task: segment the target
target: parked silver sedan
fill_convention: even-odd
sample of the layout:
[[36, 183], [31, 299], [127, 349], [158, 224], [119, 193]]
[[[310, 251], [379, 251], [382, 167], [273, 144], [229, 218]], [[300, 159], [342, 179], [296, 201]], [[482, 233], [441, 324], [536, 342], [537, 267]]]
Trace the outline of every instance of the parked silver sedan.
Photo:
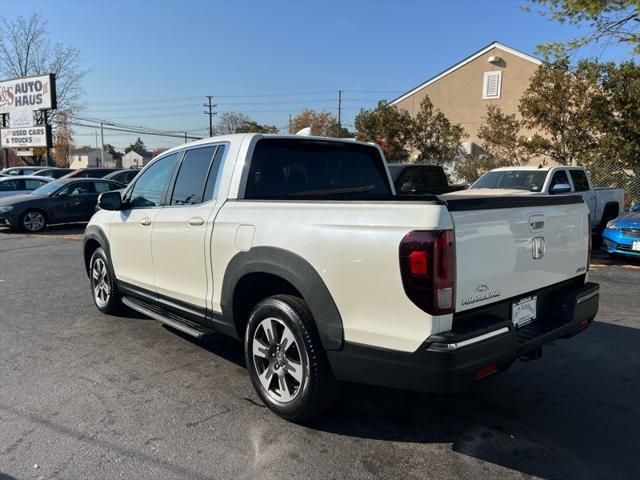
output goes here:
[[4, 197], [21, 194], [26, 194], [54, 180], [54, 178], [29, 175], [27, 176], [14, 176], [0, 177], [0, 197]]

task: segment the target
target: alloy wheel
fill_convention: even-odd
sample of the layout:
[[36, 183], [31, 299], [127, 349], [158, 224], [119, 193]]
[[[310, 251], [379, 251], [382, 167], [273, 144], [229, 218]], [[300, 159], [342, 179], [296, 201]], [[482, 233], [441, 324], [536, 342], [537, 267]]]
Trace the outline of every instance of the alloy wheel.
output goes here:
[[45, 221], [44, 217], [41, 213], [37, 212], [28, 212], [25, 216], [23, 222], [24, 227], [29, 231], [36, 232], [42, 229], [45, 225]]
[[92, 271], [92, 282], [94, 298], [98, 307], [103, 308], [108, 304], [110, 296], [110, 286], [108, 272], [105, 261], [99, 257], [94, 260]]
[[252, 357], [258, 378], [262, 386], [271, 399], [279, 403], [286, 404], [292, 402], [298, 395], [302, 389], [305, 379], [301, 350], [290, 328], [282, 321], [276, 318], [267, 318], [262, 320], [254, 332], [252, 342]]

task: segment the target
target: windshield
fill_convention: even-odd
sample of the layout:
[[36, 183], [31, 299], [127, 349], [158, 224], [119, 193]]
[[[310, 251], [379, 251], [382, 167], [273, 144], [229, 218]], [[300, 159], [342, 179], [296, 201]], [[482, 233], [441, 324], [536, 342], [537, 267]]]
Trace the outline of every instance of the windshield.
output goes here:
[[486, 173], [469, 188], [476, 189], [482, 188], [497, 189], [511, 189], [524, 190], [534, 192], [541, 192], [547, 173], [546, 171], [520, 170], [515, 170], [511, 171], [495, 171]]
[[49, 195], [53, 193], [63, 186], [66, 182], [55, 181], [46, 184], [32, 191], [30, 195]]

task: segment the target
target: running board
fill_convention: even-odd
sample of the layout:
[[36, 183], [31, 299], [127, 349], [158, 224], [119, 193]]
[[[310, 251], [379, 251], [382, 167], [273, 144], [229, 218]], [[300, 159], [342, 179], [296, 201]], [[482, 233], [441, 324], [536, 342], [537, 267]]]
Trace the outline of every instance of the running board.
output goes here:
[[203, 336], [208, 332], [203, 329], [188, 325], [177, 319], [170, 318], [162, 313], [152, 310], [135, 299], [124, 296], [122, 299], [122, 303], [136, 311], [142, 314], [178, 330], [194, 337], [199, 338]]

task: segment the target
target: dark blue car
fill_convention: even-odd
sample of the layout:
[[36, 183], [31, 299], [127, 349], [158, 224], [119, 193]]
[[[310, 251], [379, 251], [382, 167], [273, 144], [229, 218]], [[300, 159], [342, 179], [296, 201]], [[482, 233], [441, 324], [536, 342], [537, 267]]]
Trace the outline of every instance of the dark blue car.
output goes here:
[[603, 240], [602, 248], [611, 255], [616, 254], [632, 256], [640, 258], [640, 212], [629, 212], [621, 215], [608, 223], [602, 234]]
[[14, 229], [21, 229], [34, 233], [43, 230], [47, 225], [73, 222], [88, 221], [95, 212], [98, 196], [102, 193], [120, 189], [125, 186], [117, 181], [89, 178], [71, 178], [52, 181], [28, 194], [11, 196], [0, 199], [0, 225], [4, 224]]

